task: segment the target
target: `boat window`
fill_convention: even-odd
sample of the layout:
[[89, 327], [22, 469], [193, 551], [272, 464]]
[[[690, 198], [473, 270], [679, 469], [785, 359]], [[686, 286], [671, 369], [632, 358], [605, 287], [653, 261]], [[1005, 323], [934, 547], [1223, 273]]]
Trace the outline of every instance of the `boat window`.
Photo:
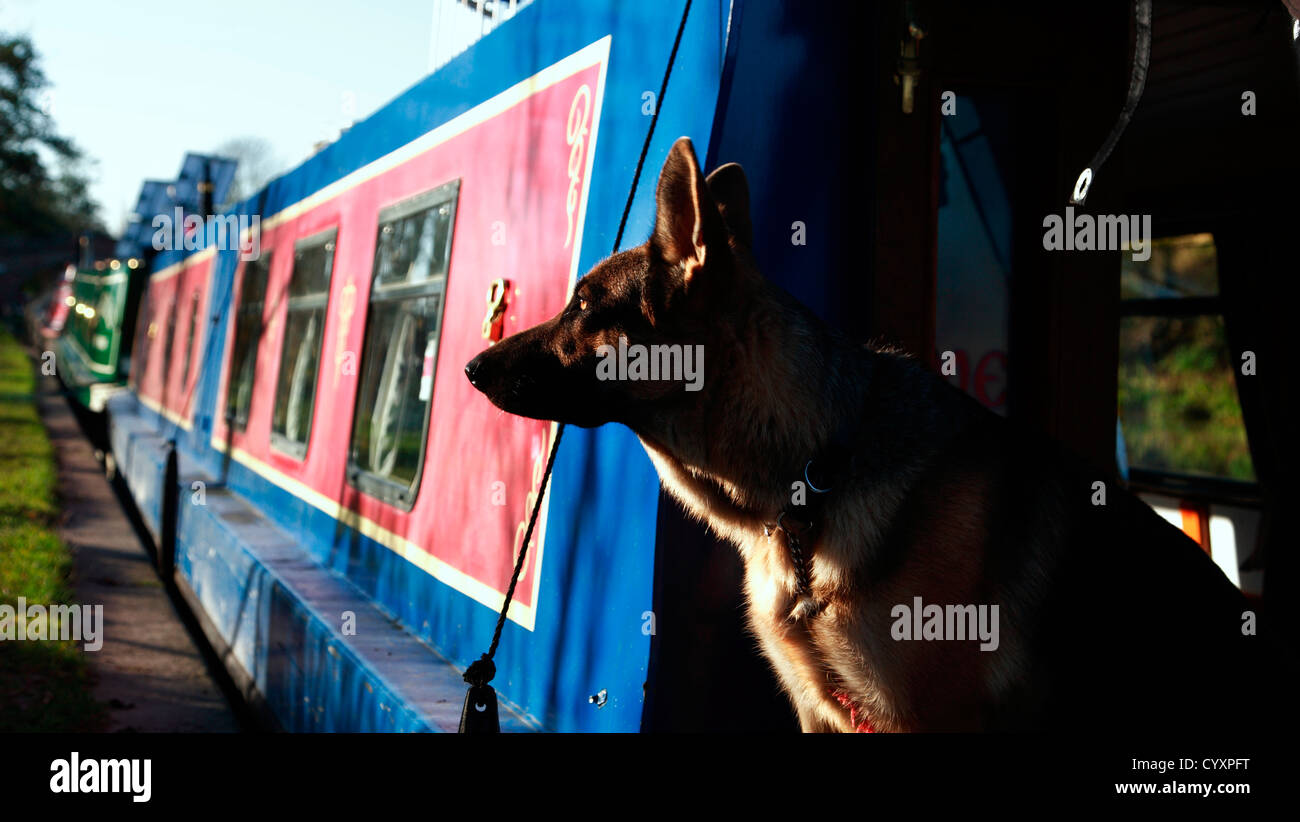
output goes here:
[[131, 372], [130, 385], [137, 389], [141, 385], [149, 363], [151, 350], [156, 332], [154, 322], [154, 301], [155, 297], [153, 289], [147, 286], [139, 305], [133, 347], [135, 354]]
[[[167, 316], [167, 322], [164, 340], [163, 369], [162, 379], [164, 402], [168, 401], [167, 393], [170, 382], [170, 372], [172, 367], [177, 314], [180, 308], [180, 296], [177, 292], [168, 303]], [[179, 275], [177, 279], [179, 291]]]
[[937, 216], [935, 328], [936, 371], [996, 413], [1006, 415], [1012, 268], [1012, 227], [1015, 214], [1011, 170], [1015, 149], [1012, 125], [1012, 105], [996, 94], [982, 92], [977, 95], [956, 97], [956, 113], [940, 117], [940, 178]]
[[235, 430], [244, 431], [247, 424], [255, 373], [257, 350], [262, 331], [262, 316], [271, 254], [267, 253], [245, 265], [241, 290], [235, 313], [235, 336], [230, 365], [226, 399], [226, 419]]
[[380, 215], [349, 460], [349, 478], [362, 491], [409, 510], [416, 496], [425, 449], [459, 181], [455, 181], [387, 209]]
[[332, 229], [297, 242], [295, 249], [293, 268], [289, 284], [285, 333], [279, 367], [271, 434], [272, 444], [278, 449], [300, 457], [305, 455], [310, 435], [328, 301], [330, 277], [333, 269], [336, 231]]
[[184, 362], [182, 372], [181, 391], [185, 392], [189, 385], [193, 349], [197, 327], [199, 304], [199, 291], [196, 287], [191, 294], [188, 332], [184, 355]]

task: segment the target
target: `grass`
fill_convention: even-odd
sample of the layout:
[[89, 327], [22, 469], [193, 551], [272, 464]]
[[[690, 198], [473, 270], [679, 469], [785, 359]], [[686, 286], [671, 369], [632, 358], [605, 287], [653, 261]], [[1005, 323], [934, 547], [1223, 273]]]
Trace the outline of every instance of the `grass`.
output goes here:
[[1214, 315], [1183, 318], [1132, 317], [1121, 321], [1119, 405], [1130, 465], [1144, 468], [1251, 481], [1255, 478], [1222, 320]]
[[[9, 333], [0, 328], [0, 603], [15, 606], [20, 596], [29, 604], [73, 604], [75, 600], [71, 582], [72, 556], [55, 531], [60, 510], [57, 498], [57, 471], [53, 452], [35, 404], [36, 379], [32, 361]], [[70, 641], [0, 641], [0, 732], [81, 732], [102, 730], [105, 709], [92, 696], [87, 660], [80, 643]]]

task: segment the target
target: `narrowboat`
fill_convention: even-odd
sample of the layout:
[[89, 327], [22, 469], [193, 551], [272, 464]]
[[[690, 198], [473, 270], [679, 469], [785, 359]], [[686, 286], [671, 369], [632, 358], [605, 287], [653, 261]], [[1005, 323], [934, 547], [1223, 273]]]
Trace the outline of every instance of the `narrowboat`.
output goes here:
[[74, 268], [62, 300], [67, 309], [66, 318], [54, 343], [57, 364], [56, 371], [65, 388], [78, 403], [92, 413], [102, 412], [108, 396], [123, 386], [129, 369], [129, 357], [126, 352], [130, 342], [134, 318], [128, 310], [131, 295], [139, 293], [142, 278], [135, 275], [140, 263], [136, 257], [96, 261], [91, 268]]

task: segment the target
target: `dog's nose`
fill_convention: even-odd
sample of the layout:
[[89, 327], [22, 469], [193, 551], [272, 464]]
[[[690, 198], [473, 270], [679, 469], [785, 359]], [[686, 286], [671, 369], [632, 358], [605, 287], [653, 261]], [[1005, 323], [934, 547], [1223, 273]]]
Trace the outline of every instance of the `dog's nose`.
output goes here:
[[480, 366], [480, 357], [477, 356], [465, 365], [465, 373], [470, 383], [476, 387], [477, 387], [476, 376]]

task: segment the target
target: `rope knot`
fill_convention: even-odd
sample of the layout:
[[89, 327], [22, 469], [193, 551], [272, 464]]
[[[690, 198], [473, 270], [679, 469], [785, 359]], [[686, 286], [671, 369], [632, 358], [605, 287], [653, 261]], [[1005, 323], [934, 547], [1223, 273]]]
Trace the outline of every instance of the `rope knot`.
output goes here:
[[474, 686], [484, 686], [494, 678], [496, 671], [494, 663], [491, 657], [486, 653], [468, 667], [463, 676], [464, 681]]

